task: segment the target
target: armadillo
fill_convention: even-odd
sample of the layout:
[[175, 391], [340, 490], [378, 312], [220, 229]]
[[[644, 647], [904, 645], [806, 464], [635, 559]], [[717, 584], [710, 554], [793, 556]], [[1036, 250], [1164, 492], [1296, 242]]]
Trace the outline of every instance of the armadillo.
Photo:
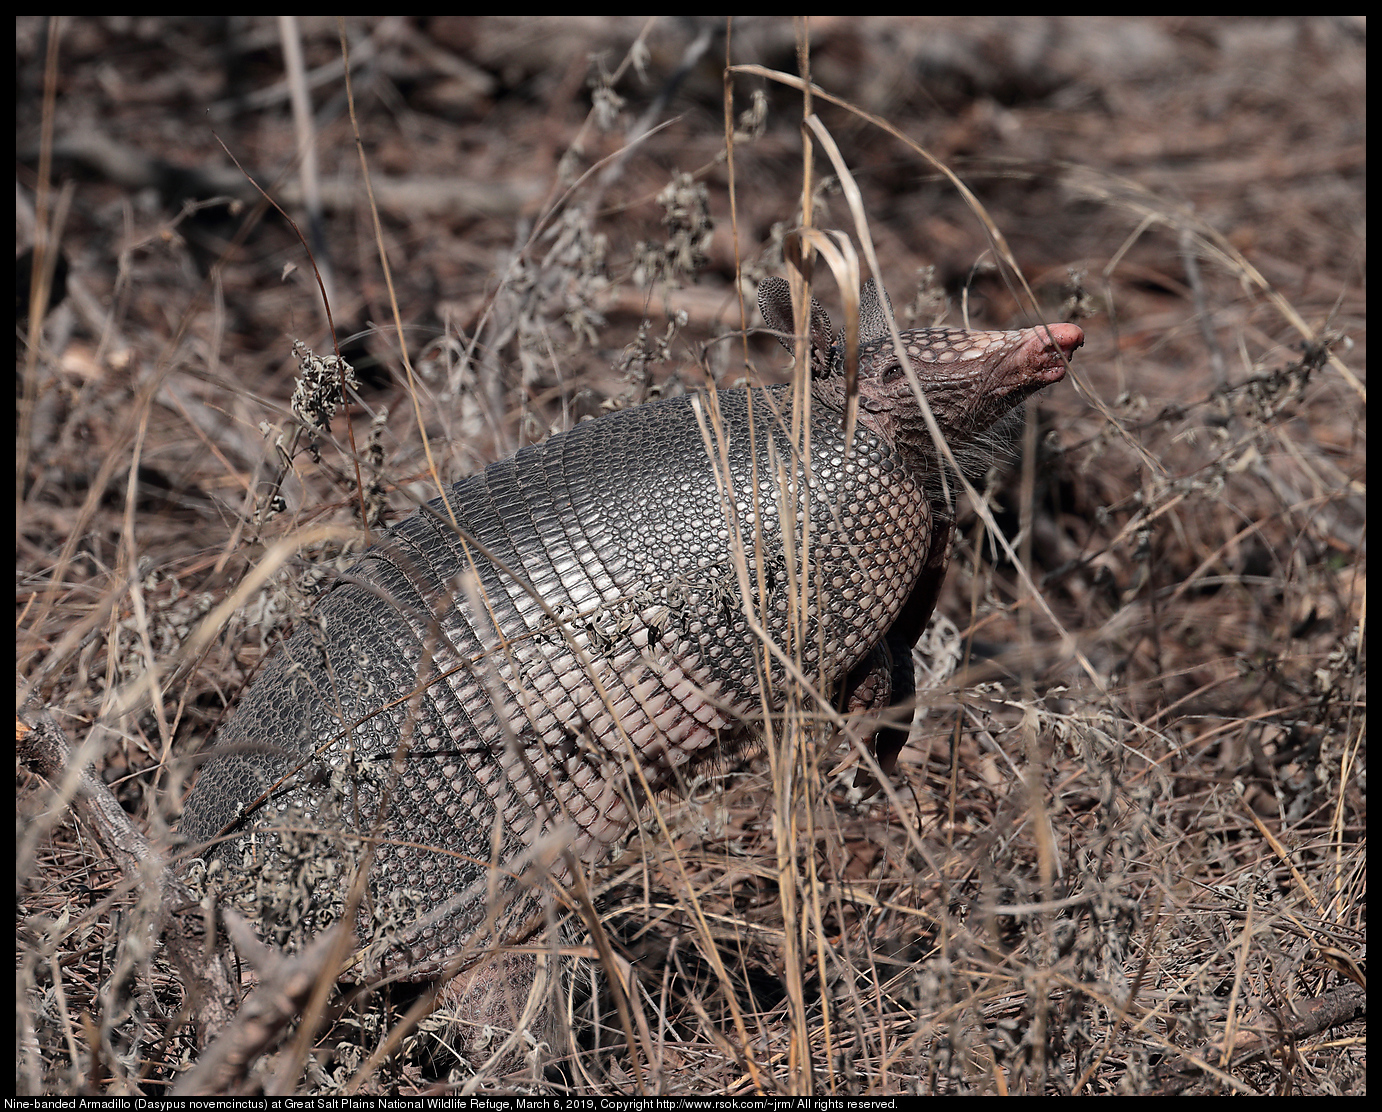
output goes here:
[[[387, 932], [374, 931], [368, 966], [431, 976], [481, 932], [505, 898], [532, 909], [535, 889], [515, 879], [554, 831], [575, 862], [593, 862], [626, 833], [647, 796], [681, 784], [704, 761], [742, 747], [784, 703], [790, 674], [855, 710], [878, 711], [913, 696], [912, 646], [929, 620], [945, 573], [952, 516], [937, 479], [943, 468], [889, 332], [883, 297], [869, 281], [861, 292], [857, 427], [846, 443], [844, 338], [812, 302], [808, 456], [795, 446], [790, 386], [699, 391], [588, 420], [464, 479], [393, 527], [324, 595], [259, 676], [218, 738], [185, 805], [180, 832], [231, 871], [254, 871], [297, 824], [329, 826], [346, 836], [318, 844], [323, 855], [374, 846], [366, 906], [404, 908]], [[1084, 334], [1070, 323], [1016, 331], [914, 330], [900, 334], [946, 442], [960, 449], [1035, 391], [1060, 380]], [[792, 323], [787, 282], [773, 277], [759, 289], [763, 317], [789, 348]], [[878, 733], [878, 758], [889, 768], [906, 736], [896, 724]], [[569, 876], [569, 857], [549, 852], [541, 867], [558, 886]], [[347, 869], [321, 874], [343, 889]]]

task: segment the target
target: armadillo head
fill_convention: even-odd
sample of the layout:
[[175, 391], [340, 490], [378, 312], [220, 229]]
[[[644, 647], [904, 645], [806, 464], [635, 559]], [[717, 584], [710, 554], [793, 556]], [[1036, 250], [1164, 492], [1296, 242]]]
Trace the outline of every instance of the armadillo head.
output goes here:
[[[1074, 324], [1058, 323], [1016, 331], [975, 331], [947, 328], [909, 330], [900, 333], [904, 351], [945, 439], [954, 451], [961, 452], [1031, 394], [1064, 378], [1066, 363], [1084, 340], [1083, 331]], [[915, 394], [890, 334], [883, 306], [887, 299], [870, 279], [861, 289], [858, 393], [861, 423], [906, 454], [924, 462], [935, 460], [937, 455]], [[811, 333], [813, 391], [824, 403], [844, 408], [844, 331], [832, 334], [825, 310], [813, 299]], [[759, 303], [768, 325], [790, 336], [792, 325], [788, 284], [780, 278], [769, 278], [760, 286]], [[790, 350], [790, 339], [779, 337]]]

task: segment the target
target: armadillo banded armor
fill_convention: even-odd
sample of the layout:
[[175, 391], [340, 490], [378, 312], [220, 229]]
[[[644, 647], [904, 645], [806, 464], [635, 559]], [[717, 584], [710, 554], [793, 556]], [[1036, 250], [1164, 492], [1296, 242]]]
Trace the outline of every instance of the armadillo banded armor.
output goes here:
[[[247, 694], [188, 800], [181, 831], [192, 843], [210, 840], [279, 779], [305, 766], [273, 800], [242, 822], [264, 827], [293, 799], [318, 816], [346, 813], [345, 825], [362, 834], [373, 831], [382, 797], [389, 799], [370, 881], [376, 903], [398, 889], [413, 893], [421, 915], [390, 947], [395, 958], [423, 973], [467, 942], [484, 919], [496, 828], [500, 863], [515, 868], [544, 829], [569, 822], [577, 857], [588, 860], [629, 828], [639, 802], [637, 777], [622, 771], [636, 757], [652, 790], [670, 786], [696, 759], [738, 742], [747, 721], [762, 717], [765, 660], [769, 706], [781, 709], [786, 672], [751, 628], [744, 601], [781, 652], [828, 692], [880, 642], [905, 605], [932, 549], [931, 510], [920, 483], [882, 441], [862, 427], [847, 459], [840, 414], [818, 403], [812, 409], [810, 476], [790, 450], [786, 388], [729, 391], [700, 395], [665, 400], [588, 422], [455, 484], [448, 494], [396, 525], [317, 605]], [[803, 595], [809, 602], [806, 627], [793, 635], [788, 613]], [[795, 587], [809, 518], [809, 590]], [[793, 508], [792, 544], [783, 546], [782, 500]], [[330, 783], [341, 797], [331, 807], [316, 801]], [[241, 852], [232, 842], [214, 852], [237, 863]]]

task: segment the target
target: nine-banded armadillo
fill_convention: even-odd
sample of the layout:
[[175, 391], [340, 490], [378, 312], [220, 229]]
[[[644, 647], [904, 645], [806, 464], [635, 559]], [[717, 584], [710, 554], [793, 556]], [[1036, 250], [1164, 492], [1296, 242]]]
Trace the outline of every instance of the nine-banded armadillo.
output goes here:
[[[784, 704], [789, 668], [854, 709], [881, 709], [912, 694], [911, 648], [927, 622], [944, 576], [951, 521], [935, 480], [942, 466], [891, 341], [879, 297], [870, 281], [862, 292], [858, 429], [848, 452], [844, 438], [844, 341], [813, 301], [809, 461], [794, 451], [789, 387], [695, 393], [609, 414], [491, 465], [396, 525], [321, 599], [245, 696], [187, 800], [180, 831], [194, 844], [233, 834], [211, 853], [233, 872], [255, 872], [306, 825], [328, 829], [311, 853], [351, 855], [367, 843], [375, 847], [369, 888], [374, 940], [367, 965], [427, 976], [485, 926], [487, 911], [522, 887], [513, 880], [546, 832], [566, 830], [577, 861], [592, 861], [627, 830], [646, 794], [672, 787], [700, 761], [740, 743]], [[1020, 331], [919, 330], [902, 333], [908, 357], [948, 443], [959, 449], [1033, 392], [1059, 380], [1084, 335], [1074, 324], [1056, 324]], [[782, 333], [792, 330], [788, 285], [769, 278], [758, 298], [767, 324]], [[878, 753], [886, 766], [906, 738], [896, 728], [880, 734]], [[544, 866], [559, 883], [568, 874], [565, 860], [549, 851]], [[344, 889], [344, 867], [319, 873], [319, 885]], [[381, 937], [379, 908], [404, 909]]]

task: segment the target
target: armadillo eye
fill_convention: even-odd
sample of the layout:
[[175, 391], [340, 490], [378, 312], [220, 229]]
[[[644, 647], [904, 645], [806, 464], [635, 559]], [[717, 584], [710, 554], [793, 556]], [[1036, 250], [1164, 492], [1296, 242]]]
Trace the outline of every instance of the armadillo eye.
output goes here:
[[879, 379], [883, 382], [893, 382], [903, 378], [903, 369], [900, 363], [895, 362], [885, 366]]

